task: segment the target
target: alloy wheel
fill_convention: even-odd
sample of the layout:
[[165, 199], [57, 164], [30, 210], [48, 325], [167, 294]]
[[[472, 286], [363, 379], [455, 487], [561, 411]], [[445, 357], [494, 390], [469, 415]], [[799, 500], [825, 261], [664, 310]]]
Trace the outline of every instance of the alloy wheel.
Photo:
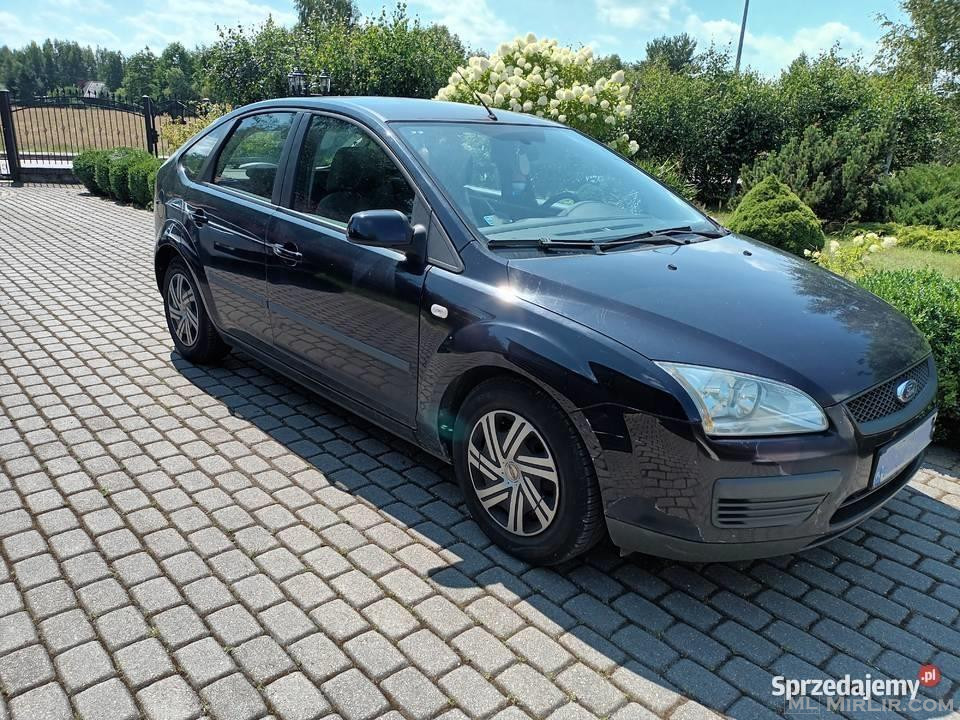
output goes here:
[[171, 277], [168, 290], [168, 310], [172, 326], [176, 335], [183, 344], [189, 347], [196, 342], [199, 329], [199, 316], [196, 296], [188, 280], [184, 274], [178, 272]]
[[503, 410], [486, 412], [475, 424], [470, 435], [468, 449], [468, 467], [473, 488], [480, 502], [491, 518], [510, 533], [521, 536], [534, 536], [546, 530], [552, 522], [558, 509], [560, 489], [556, 463], [543, 438], [532, 423], [514, 412]]

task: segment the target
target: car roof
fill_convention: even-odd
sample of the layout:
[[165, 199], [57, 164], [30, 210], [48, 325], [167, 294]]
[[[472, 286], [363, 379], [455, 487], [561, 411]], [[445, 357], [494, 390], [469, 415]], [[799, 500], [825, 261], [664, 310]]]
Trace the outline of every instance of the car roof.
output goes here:
[[[240, 108], [237, 112], [270, 107], [298, 107], [339, 112], [351, 116], [381, 123], [396, 121], [459, 122], [494, 122], [480, 105], [414, 98], [367, 96], [319, 97], [292, 97], [271, 99]], [[493, 111], [499, 123], [549, 126], [561, 126], [554, 122], [540, 117], [495, 108]]]

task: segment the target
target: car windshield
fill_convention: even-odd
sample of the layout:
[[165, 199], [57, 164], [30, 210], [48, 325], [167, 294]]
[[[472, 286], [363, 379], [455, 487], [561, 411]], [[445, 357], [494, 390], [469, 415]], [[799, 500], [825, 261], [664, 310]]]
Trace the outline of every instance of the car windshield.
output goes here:
[[487, 240], [505, 244], [525, 242], [601, 243], [669, 229], [688, 228], [694, 232], [716, 232], [717, 226], [700, 212], [606, 147], [568, 128], [488, 123], [404, 122], [393, 124], [407, 145], [418, 155], [469, 224]]

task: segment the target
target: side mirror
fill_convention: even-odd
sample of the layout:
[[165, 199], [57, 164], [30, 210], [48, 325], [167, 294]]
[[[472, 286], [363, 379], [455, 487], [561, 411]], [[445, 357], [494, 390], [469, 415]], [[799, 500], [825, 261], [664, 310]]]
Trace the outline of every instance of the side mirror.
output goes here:
[[426, 242], [426, 229], [421, 225], [413, 226], [402, 212], [395, 210], [368, 210], [355, 213], [350, 217], [347, 227], [347, 239], [356, 244], [396, 249], [403, 252], [412, 260], [423, 262], [425, 258]]

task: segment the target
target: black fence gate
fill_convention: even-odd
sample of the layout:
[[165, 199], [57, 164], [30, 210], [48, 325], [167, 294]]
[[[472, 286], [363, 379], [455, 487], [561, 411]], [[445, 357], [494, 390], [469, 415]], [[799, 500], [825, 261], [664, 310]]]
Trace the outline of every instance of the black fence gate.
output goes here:
[[2, 131], [2, 145], [0, 149], [0, 177], [20, 181], [27, 170], [69, 170], [76, 155], [84, 150], [120, 147], [138, 147], [156, 155], [165, 154], [176, 148], [164, 148], [157, 128], [162, 123], [181, 122], [198, 114], [198, 103], [175, 100], [154, 100], [145, 95], [137, 102], [131, 102], [110, 94], [88, 94], [78, 91], [63, 91], [41, 97], [14, 98], [9, 91], [0, 91], [0, 127]]

